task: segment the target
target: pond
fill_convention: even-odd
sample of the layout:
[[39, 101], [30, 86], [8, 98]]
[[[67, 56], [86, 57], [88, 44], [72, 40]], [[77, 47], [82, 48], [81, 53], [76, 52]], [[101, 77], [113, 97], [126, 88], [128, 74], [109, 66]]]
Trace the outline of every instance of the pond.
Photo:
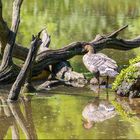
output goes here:
[[[43, 93], [39, 93], [35, 96], [27, 96], [23, 98], [20, 98], [20, 102], [12, 104], [7, 104], [4, 98], [1, 97], [0, 114], [0, 139], [18, 138], [18, 137], [22, 138], [37, 139], [35, 138], [44, 139], [80, 139], [104, 139], [102, 138], [110, 139], [117, 139], [126, 138], [124, 139], [132, 138], [134, 139], [139, 138], [140, 132], [139, 133], [140, 119], [140, 102], [137, 98], [130, 101], [126, 98], [115, 97], [115, 95], [112, 91], [107, 94], [105, 91], [101, 91], [99, 99], [98, 99], [96, 94], [88, 88], [80, 89], [82, 88], [60, 87]], [[82, 115], [83, 110], [87, 104], [92, 101], [93, 103], [98, 102], [99, 104], [103, 101], [110, 102], [115, 108], [116, 115], [109, 119], [107, 119], [102, 122], [93, 123], [95, 124], [90, 129], [84, 128], [84, 123]]]
[[[22, 97], [18, 103], [11, 104], [7, 104], [3, 95], [0, 99], [0, 139], [19, 138], [36, 138], [60, 139], [70, 139], [79, 138], [96, 139], [113, 138], [111, 139], [131, 138], [135, 139], [140, 137], [140, 103], [139, 99], [128, 100], [127, 98], [122, 98], [115, 96], [115, 93], [110, 90], [107, 92], [104, 88], [100, 93], [100, 97], [98, 98], [95, 90], [93, 92], [93, 88], [89, 86], [82, 88], [74, 88], [61, 86], [48, 91], [37, 92], [35, 96], [28, 96]], [[21, 21], [17, 41], [27, 47], [30, 46], [31, 35], [36, 33], [45, 26], [51, 36], [51, 41], [50, 48], [55, 49], [63, 47], [72, 42], [79, 41], [90, 41], [98, 34], [105, 34], [110, 33], [124, 25], [129, 24], [128, 29], [120, 34], [120, 37], [130, 39], [139, 35], [140, 21], [140, 4], [139, 0], [124, 0], [126, 1], [118, 0], [24, 0], [21, 12]], [[92, 101], [98, 103], [99, 106], [102, 101], [110, 102], [115, 108], [116, 115], [113, 117], [100, 122], [95, 122], [90, 129], [85, 128], [84, 121], [82, 114], [84, 108]], [[140, 53], [139, 48], [129, 51], [123, 51], [107, 49], [101, 51], [118, 62], [119, 66], [127, 65], [130, 58], [133, 58]], [[86, 73], [88, 72], [82, 62], [82, 56], [76, 56], [70, 60], [71, 63], [75, 71]], [[7, 0], [3, 0], [4, 12], [4, 17], [10, 27], [12, 5], [12, 1]], [[4, 94], [9, 92], [10, 87], [5, 86], [5, 88], [0, 86], [0, 93]]]

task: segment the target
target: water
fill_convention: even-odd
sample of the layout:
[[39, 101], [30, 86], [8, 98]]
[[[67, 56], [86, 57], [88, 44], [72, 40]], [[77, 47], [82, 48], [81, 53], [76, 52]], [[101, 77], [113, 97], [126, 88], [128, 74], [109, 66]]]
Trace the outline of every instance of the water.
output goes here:
[[[105, 91], [101, 91], [99, 99], [95, 98], [98, 96], [92, 91], [90, 91], [88, 87], [84, 89], [77, 89], [69, 87], [59, 87], [59, 88], [33, 96], [25, 96], [24, 98], [20, 98], [20, 102], [12, 104], [7, 105], [4, 101], [6, 100], [1, 97], [0, 116], [0, 139], [6, 138], [12, 138], [12, 131], [14, 136], [18, 136], [21, 138], [49, 138], [47, 139], [56, 138], [54, 139], [62, 138], [60, 139], [86, 138], [90, 139], [93, 138], [98, 139], [107, 138], [105, 139], [112, 138], [127, 138], [125, 139], [132, 138], [134, 139], [139, 138], [140, 133], [139, 130], [140, 123], [139, 114], [140, 101], [136, 99], [130, 101], [124, 98], [115, 97], [115, 93], [109, 92], [108, 97]], [[111, 118], [99, 123], [94, 123], [93, 127], [89, 129], [85, 129], [83, 122], [82, 112], [84, 108], [88, 103], [92, 101], [97, 103], [97, 99], [99, 104], [103, 100], [110, 103], [114, 105], [117, 115]], [[14, 130], [18, 129], [18, 131]]]
[[[5, 103], [5, 99], [1, 95], [0, 106], [0, 139], [15, 138], [38, 138], [56, 138], [54, 139], [63, 138], [67, 139], [80, 138], [96, 139], [111, 138], [117, 139], [126, 138], [134, 138], [132, 139], [140, 138], [140, 119], [139, 121], [140, 113], [140, 101], [136, 99], [130, 101], [126, 98], [120, 98], [115, 96], [114, 92], [109, 91], [109, 99], [107, 99], [106, 92], [105, 90], [101, 91], [99, 101], [97, 98], [97, 94], [88, 87], [82, 88], [59, 87], [50, 91], [38, 92], [36, 96], [29, 96], [22, 98], [19, 102], [12, 105]], [[52, 38], [50, 48], [57, 49], [75, 41], [90, 41], [98, 34], [104, 34], [109, 33], [117, 29], [126, 24], [129, 24], [129, 28], [124, 31], [120, 35], [120, 37], [127, 38], [133, 38], [139, 35], [140, 21], [140, 4], [139, 0], [96, 0], [30, 0], [24, 0], [21, 12], [21, 21], [17, 41], [27, 47], [30, 45], [31, 35], [35, 34], [43, 28], [46, 27]], [[109, 101], [115, 107], [117, 115], [102, 122], [95, 123], [92, 128], [88, 129], [85, 128], [83, 122], [82, 112], [85, 106], [91, 101], [95, 102], [98, 100], [98, 104], [103, 100]], [[120, 66], [128, 63], [128, 59], [135, 57], [139, 52], [139, 48], [129, 51], [122, 51], [105, 49], [103, 52], [117, 61]], [[88, 72], [83, 65], [81, 56], [76, 56], [70, 60], [75, 70], [81, 72]], [[4, 11], [3, 14], [10, 27], [12, 2], [8, 0], [3, 0]], [[0, 86], [0, 92], [5, 94], [9, 92], [10, 87], [5, 86], [5, 88]], [[31, 101], [26, 102], [30, 97]]]

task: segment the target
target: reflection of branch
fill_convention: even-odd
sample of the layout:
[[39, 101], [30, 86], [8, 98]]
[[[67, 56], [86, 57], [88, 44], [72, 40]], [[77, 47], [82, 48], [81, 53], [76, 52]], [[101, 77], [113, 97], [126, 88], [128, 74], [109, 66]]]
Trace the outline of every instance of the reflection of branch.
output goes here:
[[0, 130], [0, 139], [4, 139], [8, 131], [8, 130], [12, 123], [13, 122], [15, 121], [12, 116], [12, 114], [8, 106], [7, 107], [6, 99], [5, 99], [2, 97], [0, 97], [0, 103], [2, 106], [0, 108], [1, 112], [0, 113], [0, 127], [1, 125]]
[[30, 124], [28, 128], [29, 129], [29, 133], [30, 133], [32, 139], [37, 139], [37, 135], [33, 120], [32, 113], [31, 101], [29, 100], [30, 101], [25, 101], [22, 97], [22, 102], [24, 106], [26, 119], [28, 124]]
[[2, 105], [4, 106], [3, 110], [4, 108], [4, 113], [7, 117], [11, 116], [11, 111], [10, 111], [5, 99], [1, 98]]
[[21, 111], [19, 104], [20, 103], [9, 103], [9, 101], [7, 105], [6, 99], [4, 97], [0, 97], [0, 104], [3, 106], [0, 106], [1, 112], [3, 112], [1, 117], [0, 115], [0, 126], [1, 124], [1, 120], [3, 125], [4, 122], [4, 128], [0, 127], [0, 139], [3, 139], [6, 135], [9, 128], [11, 126], [12, 135], [12, 139], [18, 139], [20, 138], [19, 133], [18, 127], [17, 126], [17, 122], [19, 126], [20, 126], [26, 137], [26, 139], [37, 139], [37, 135], [35, 129], [34, 123], [33, 122], [32, 113], [31, 102], [25, 102], [25, 100], [22, 100], [23, 105], [25, 110], [25, 117]]
[[[0, 118], [3, 118], [2, 121], [2, 125], [4, 121], [4, 128], [2, 128], [2, 132], [0, 129], [0, 139], [3, 139], [6, 135], [9, 128], [11, 126], [12, 135], [12, 139], [18, 139], [20, 138], [19, 133], [18, 126], [17, 128], [17, 123], [21, 128], [25, 135], [26, 139], [37, 139], [37, 135], [35, 129], [33, 121], [32, 116], [31, 102], [25, 102], [25, 100], [22, 100], [24, 106], [25, 112], [25, 116], [23, 114], [21, 111], [19, 104], [20, 103], [13, 103], [13, 104], [8, 102], [8, 105], [5, 98], [1, 97], [0, 98], [0, 103], [2, 106], [2, 107], [0, 106], [1, 112], [3, 111], [2, 117], [1, 115]], [[1, 119], [0, 120], [0, 125], [1, 123]], [[0, 128], [1, 130], [1, 126]], [[25, 117], [26, 116], [26, 119]]]
[[16, 140], [20, 138], [19, 135], [19, 133], [16, 122], [14, 120], [12, 127], [11, 125], [12, 134], [12, 138], [13, 140], [16, 139]]
[[28, 125], [20, 109], [19, 104], [13, 104], [15, 103], [11, 104], [13, 103], [8, 103], [12, 113], [19, 125], [23, 131], [26, 137], [26, 139], [31, 139], [30, 132], [29, 134], [28, 127], [27, 128]]
[[2, 114], [2, 106], [1, 108], [2, 104], [1, 99], [0, 101], [0, 117]]

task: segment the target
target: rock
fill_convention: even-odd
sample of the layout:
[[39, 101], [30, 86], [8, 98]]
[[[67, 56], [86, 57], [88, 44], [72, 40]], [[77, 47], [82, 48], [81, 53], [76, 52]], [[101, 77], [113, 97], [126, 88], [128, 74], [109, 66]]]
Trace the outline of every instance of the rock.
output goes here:
[[[133, 64], [132, 64], [121, 73], [119, 78], [117, 79], [121, 78], [122, 79], [118, 86], [117, 85], [116, 91], [118, 95], [122, 96], [126, 96], [131, 98], [134, 97], [140, 97], [140, 62], [137, 63]], [[122, 76], [124, 77], [121, 77]]]
[[66, 85], [70, 85], [74, 87], [81, 87], [86, 86], [84, 85], [88, 82], [87, 81], [83, 74], [81, 73], [80, 73], [73, 71], [71, 66], [69, 62], [70, 61], [62, 61], [52, 66], [52, 72], [55, 78], [61, 81], [63, 80], [64, 81]]

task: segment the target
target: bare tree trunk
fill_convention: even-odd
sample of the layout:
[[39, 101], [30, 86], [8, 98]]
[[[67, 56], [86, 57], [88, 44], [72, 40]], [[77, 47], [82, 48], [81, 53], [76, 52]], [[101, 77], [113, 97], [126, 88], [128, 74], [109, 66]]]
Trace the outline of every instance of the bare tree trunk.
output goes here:
[[0, 51], [2, 55], [4, 53], [4, 49], [6, 45], [8, 37], [9, 31], [9, 29], [6, 23], [3, 19], [3, 16], [2, 11], [3, 13], [2, 8], [2, 4], [1, 0], [0, 1], [0, 47], [1, 45]]
[[20, 11], [21, 5], [23, 0], [15, 0], [13, 3], [13, 9], [12, 20], [11, 31], [9, 33], [8, 40], [7, 44], [5, 48], [3, 57], [0, 68], [0, 83], [3, 83], [8, 80], [8, 81], [12, 81], [15, 80], [16, 75], [17, 77], [17, 72], [19, 72], [19, 68], [15, 65], [13, 63], [12, 59], [13, 49], [15, 42], [16, 36], [18, 29], [20, 21]]

